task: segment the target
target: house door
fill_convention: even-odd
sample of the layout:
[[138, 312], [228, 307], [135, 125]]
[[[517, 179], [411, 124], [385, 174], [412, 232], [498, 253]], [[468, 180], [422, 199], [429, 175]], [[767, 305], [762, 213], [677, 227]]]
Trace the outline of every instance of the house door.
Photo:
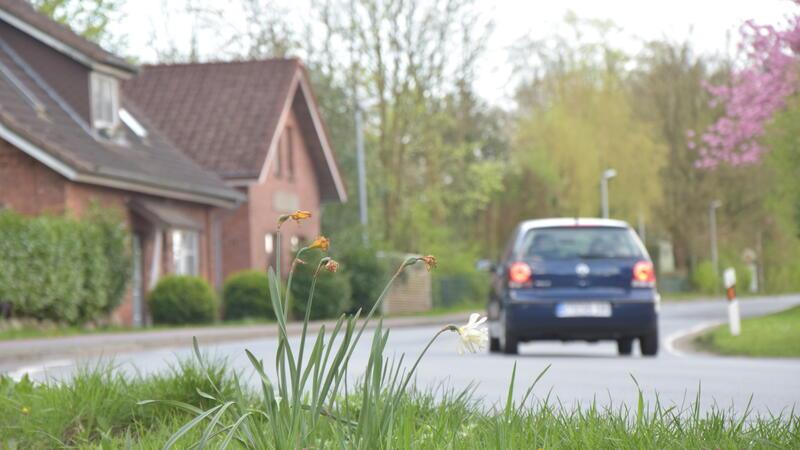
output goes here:
[[134, 233], [132, 237], [132, 299], [133, 303], [132, 314], [133, 327], [141, 327], [143, 324], [143, 293], [142, 262], [141, 239], [139, 234]]

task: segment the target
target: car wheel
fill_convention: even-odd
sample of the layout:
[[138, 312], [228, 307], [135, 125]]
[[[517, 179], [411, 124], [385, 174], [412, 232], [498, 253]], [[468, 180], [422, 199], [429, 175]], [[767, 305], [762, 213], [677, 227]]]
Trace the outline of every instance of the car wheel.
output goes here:
[[504, 334], [504, 338], [502, 344], [502, 349], [503, 353], [508, 354], [518, 354], [518, 341], [516, 337], [506, 331]]
[[654, 329], [645, 335], [640, 337], [639, 340], [641, 352], [643, 356], [653, 356], [657, 355], [659, 345], [658, 330]]
[[500, 345], [500, 339], [498, 338], [490, 337], [489, 342], [489, 352], [492, 353], [496, 353], [500, 351], [501, 350]]
[[629, 338], [624, 338], [622, 339], [618, 339], [617, 342], [618, 351], [619, 355], [625, 355], [623, 356], [631, 355], [633, 346], [633, 339]]

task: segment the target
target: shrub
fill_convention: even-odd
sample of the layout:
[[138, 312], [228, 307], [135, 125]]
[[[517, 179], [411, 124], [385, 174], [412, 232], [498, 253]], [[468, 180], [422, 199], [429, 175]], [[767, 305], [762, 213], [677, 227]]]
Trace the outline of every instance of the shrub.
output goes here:
[[84, 220], [55, 216], [44, 216], [26, 218], [10, 211], [0, 211], [0, 300], [9, 303], [15, 316], [78, 324], [95, 319], [109, 312], [121, 302], [130, 274], [129, 235], [116, 215], [105, 210], [102, 216], [94, 208]]
[[230, 276], [225, 282], [223, 288], [223, 304], [225, 320], [233, 320], [247, 318], [268, 318], [273, 321], [275, 317], [269, 298], [269, 288], [267, 275], [261, 271], [250, 270], [236, 273]]
[[721, 281], [715, 273], [714, 268], [712, 263], [708, 261], [703, 261], [692, 271], [692, 283], [695, 289], [703, 293], [713, 293], [720, 289], [721, 289]]
[[[347, 277], [344, 273], [330, 274], [323, 270], [316, 283], [315, 294], [310, 314], [311, 320], [337, 317], [351, 308], [350, 300], [351, 296], [350, 287]], [[305, 317], [307, 301], [314, 272], [321, 258], [321, 253], [317, 251], [309, 251], [303, 254], [303, 260], [307, 262], [296, 267], [292, 285], [291, 311], [295, 319], [301, 319]]]
[[354, 313], [359, 308], [364, 312], [369, 311], [380, 294], [386, 280], [386, 262], [378, 257], [376, 249], [368, 247], [355, 247], [338, 255], [338, 259], [349, 276], [349, 281], [351, 296], [351, 308]]
[[217, 303], [214, 292], [207, 282], [203, 278], [188, 276], [172, 276], [164, 276], [149, 295], [148, 300], [151, 313], [155, 323], [182, 324], [207, 323], [213, 321], [216, 315]]

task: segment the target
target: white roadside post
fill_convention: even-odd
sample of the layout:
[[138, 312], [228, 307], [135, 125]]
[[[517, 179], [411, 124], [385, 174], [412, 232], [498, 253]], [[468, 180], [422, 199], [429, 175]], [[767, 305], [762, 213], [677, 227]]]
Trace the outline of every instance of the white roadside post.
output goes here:
[[739, 306], [736, 297], [736, 292], [735, 288], [736, 282], [736, 274], [734, 268], [727, 268], [724, 272], [723, 276], [728, 302], [728, 313], [730, 332], [732, 336], [739, 336], [741, 331]]

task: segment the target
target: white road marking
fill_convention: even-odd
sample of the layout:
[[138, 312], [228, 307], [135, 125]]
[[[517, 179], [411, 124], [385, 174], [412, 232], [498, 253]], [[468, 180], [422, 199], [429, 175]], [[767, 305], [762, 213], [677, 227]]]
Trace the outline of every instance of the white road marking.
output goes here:
[[32, 376], [41, 372], [45, 372], [50, 369], [69, 366], [74, 364], [72, 360], [62, 359], [64, 360], [53, 360], [44, 362], [40, 364], [28, 366], [24, 366], [7, 373], [8, 376], [15, 381], [20, 381], [25, 375]]
[[674, 355], [683, 357], [688, 356], [688, 354], [679, 350], [674, 346], [674, 342], [688, 335], [696, 334], [711, 328], [724, 324], [726, 322], [722, 320], [713, 320], [699, 323], [690, 328], [677, 331], [669, 335], [665, 339], [664, 344], [668, 352]]

